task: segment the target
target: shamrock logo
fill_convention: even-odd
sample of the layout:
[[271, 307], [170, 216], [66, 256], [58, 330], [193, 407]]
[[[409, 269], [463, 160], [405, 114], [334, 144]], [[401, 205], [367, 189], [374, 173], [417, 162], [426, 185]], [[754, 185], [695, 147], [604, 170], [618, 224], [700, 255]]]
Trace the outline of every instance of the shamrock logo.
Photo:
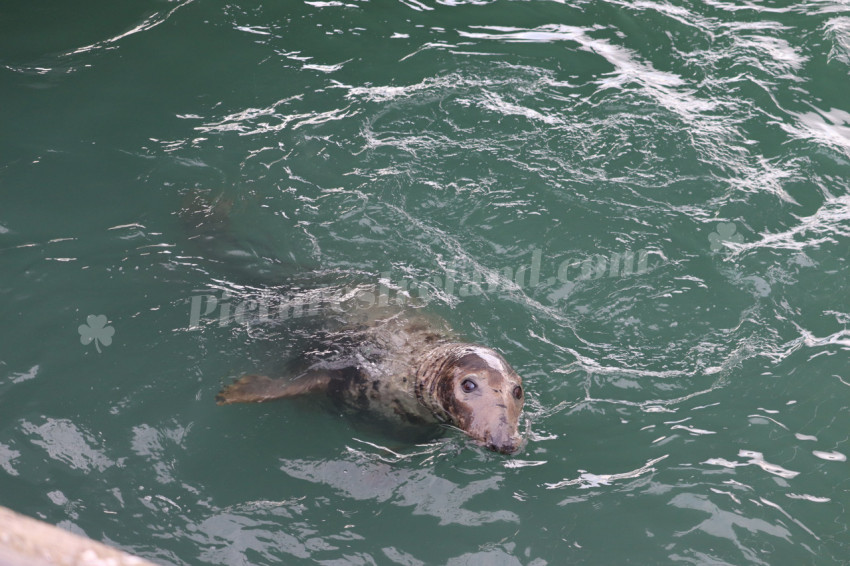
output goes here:
[[708, 237], [710, 243], [710, 247], [713, 252], [717, 252], [724, 247], [724, 242], [742, 243], [744, 239], [742, 235], [736, 232], [737, 228], [735, 222], [723, 223], [722, 222], [717, 224], [716, 232], [712, 232]]
[[116, 330], [111, 326], [106, 326], [108, 318], [104, 315], [95, 316], [90, 314], [87, 318], [87, 324], [83, 324], [78, 327], [78, 331], [80, 335], [80, 343], [85, 346], [94, 341], [98, 353], [101, 353], [100, 344], [107, 346], [111, 345], [113, 336]]

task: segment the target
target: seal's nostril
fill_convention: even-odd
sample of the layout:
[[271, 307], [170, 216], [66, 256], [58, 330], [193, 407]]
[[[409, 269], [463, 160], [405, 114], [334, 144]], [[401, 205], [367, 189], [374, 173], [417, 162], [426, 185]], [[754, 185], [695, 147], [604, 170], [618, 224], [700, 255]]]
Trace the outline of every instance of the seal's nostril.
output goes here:
[[515, 453], [521, 448], [521, 441], [514, 439], [507, 440], [495, 439], [496, 440], [491, 439], [485, 446], [490, 450], [507, 455]]
[[491, 446], [491, 449], [497, 452], [508, 455], [516, 452], [517, 450], [516, 446], [512, 444], [504, 444], [506, 445], [495, 446], [495, 445]]

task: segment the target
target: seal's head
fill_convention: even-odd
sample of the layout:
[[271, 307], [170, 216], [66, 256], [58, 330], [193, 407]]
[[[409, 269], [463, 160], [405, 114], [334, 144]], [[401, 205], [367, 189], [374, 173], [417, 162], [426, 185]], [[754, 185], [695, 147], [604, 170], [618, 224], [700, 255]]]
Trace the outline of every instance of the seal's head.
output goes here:
[[440, 418], [458, 427], [475, 440], [491, 450], [507, 454], [516, 452], [525, 444], [519, 432], [519, 419], [524, 402], [522, 380], [500, 354], [489, 348], [469, 344], [451, 343], [439, 346], [427, 354], [421, 363], [417, 377], [417, 398]]

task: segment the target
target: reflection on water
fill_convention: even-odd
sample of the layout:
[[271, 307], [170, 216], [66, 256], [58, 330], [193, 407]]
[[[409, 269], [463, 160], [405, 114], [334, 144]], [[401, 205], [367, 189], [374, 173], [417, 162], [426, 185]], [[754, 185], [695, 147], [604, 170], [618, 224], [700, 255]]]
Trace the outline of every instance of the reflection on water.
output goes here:
[[478, 480], [462, 485], [434, 476], [433, 471], [426, 469], [394, 469], [385, 463], [366, 463], [358, 465], [350, 461], [292, 461], [283, 463], [281, 469], [288, 475], [294, 478], [331, 486], [346, 496], [357, 500], [373, 499], [379, 502], [390, 501], [394, 504], [411, 508], [414, 514], [430, 515], [438, 518], [441, 525], [456, 524], [472, 526], [499, 521], [519, 523], [519, 518], [515, 513], [505, 510], [475, 511], [465, 508], [470, 500], [488, 491], [499, 490], [505, 478], [497, 474], [483, 480]]
[[71, 468], [87, 472], [94, 471], [102, 472], [116, 464], [101, 451], [91, 445], [97, 443], [91, 434], [83, 433], [72, 421], [65, 419], [47, 419], [43, 424], [38, 425], [25, 421], [21, 423], [21, 429], [32, 437], [31, 442], [45, 450], [50, 458], [61, 461]]

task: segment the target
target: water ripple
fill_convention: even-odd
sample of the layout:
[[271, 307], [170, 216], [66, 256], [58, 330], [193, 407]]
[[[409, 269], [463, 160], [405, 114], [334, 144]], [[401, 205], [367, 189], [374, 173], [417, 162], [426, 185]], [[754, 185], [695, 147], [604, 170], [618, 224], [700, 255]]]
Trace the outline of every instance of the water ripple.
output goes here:
[[637, 469], [626, 472], [610, 474], [595, 474], [580, 470], [581, 474], [578, 478], [552, 483], [545, 484], [546, 489], [558, 489], [569, 486], [575, 485], [582, 489], [597, 487], [604, 485], [608, 485], [621, 480], [634, 479], [649, 473], [656, 472], [655, 464], [667, 458], [670, 455], [663, 455], [663, 456], [650, 460], [645, 464]]
[[90, 52], [110, 48], [122, 39], [135, 34], [151, 30], [165, 22], [178, 10], [192, 3], [195, 0], [183, 0], [167, 11], [158, 12], [151, 15], [132, 28], [115, 36], [73, 50], [63, 54], [63, 56], [71, 56]]

